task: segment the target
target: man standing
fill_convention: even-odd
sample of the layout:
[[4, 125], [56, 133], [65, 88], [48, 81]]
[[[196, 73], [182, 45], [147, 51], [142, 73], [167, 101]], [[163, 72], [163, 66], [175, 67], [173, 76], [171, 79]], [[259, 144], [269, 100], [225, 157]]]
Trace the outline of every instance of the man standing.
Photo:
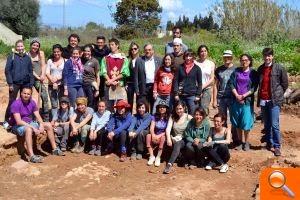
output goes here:
[[156, 56], [154, 56], [154, 50], [152, 45], [147, 43], [144, 47], [144, 56], [140, 57], [136, 60], [135, 73], [135, 90], [137, 97], [137, 101], [142, 100], [149, 102], [150, 106], [151, 114], [154, 103], [153, 92], [153, 90], [154, 78], [157, 71], [158, 70], [162, 63], [162, 59]]
[[288, 86], [288, 78], [287, 73], [283, 66], [274, 62], [273, 57], [274, 53], [272, 48], [266, 48], [262, 51], [264, 62], [258, 69], [259, 79], [258, 106], [261, 106], [262, 111], [263, 115], [264, 127], [267, 139], [267, 149], [273, 152], [276, 157], [281, 155], [280, 147], [281, 149], [280, 139], [281, 141], [281, 136], [279, 122], [280, 108], [284, 100], [284, 94]]
[[182, 49], [183, 49], [182, 42], [183, 41], [179, 38], [174, 38], [173, 43], [173, 53], [172, 53], [174, 57], [174, 66], [176, 70], [180, 67], [179, 66], [183, 64], [184, 62], [183, 56], [184, 52]]
[[[180, 28], [176, 26], [174, 26], [172, 31], [173, 33], [173, 40], [170, 42], [165, 45], [165, 54], [172, 53], [173, 53], [174, 49], [173, 51], [173, 41], [176, 38], [180, 38], [181, 40], [181, 35], [182, 33]], [[188, 49], [187, 45], [186, 45], [182, 43], [182, 51], [184, 52]]]
[[67, 47], [63, 48], [63, 57], [67, 59], [69, 59], [71, 57], [72, 53], [73, 52], [71, 52], [74, 47], [78, 47], [80, 42], [80, 38], [78, 34], [72, 33], [74, 34], [71, 34], [68, 38], [68, 43], [69, 43]]

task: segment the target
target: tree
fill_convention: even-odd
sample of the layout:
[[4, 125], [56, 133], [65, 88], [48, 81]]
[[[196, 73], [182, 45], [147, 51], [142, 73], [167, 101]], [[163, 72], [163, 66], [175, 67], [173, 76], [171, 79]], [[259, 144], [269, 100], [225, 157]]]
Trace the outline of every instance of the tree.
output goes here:
[[3, 23], [16, 33], [22, 35], [23, 35], [24, 38], [28, 38], [33, 36], [37, 36], [39, 29], [39, 25], [38, 21], [39, 15], [39, 1], [37, 0], [13, 0], [15, 1], [7, 0], [1, 0], [0, 5], [0, 19], [2, 23]]
[[174, 23], [173, 22], [169, 20], [168, 22], [167, 20], [166, 30], [168, 31], [172, 31], [173, 27], [174, 27]]
[[100, 27], [94, 22], [88, 22], [85, 27], [87, 31], [88, 30], [92, 30], [97, 29]]
[[123, 0], [118, 2], [116, 6], [116, 11], [113, 16], [115, 21], [117, 24], [116, 33], [121, 37], [127, 39], [147, 33], [152, 33], [156, 30], [160, 23], [160, 13], [163, 11], [159, 4], [158, 0]]

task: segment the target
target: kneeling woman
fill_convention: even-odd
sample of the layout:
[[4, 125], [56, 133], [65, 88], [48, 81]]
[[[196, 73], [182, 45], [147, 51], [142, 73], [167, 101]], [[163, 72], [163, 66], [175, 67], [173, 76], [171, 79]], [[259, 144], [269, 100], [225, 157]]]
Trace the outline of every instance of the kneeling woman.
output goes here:
[[185, 143], [183, 139], [183, 135], [188, 123], [192, 118], [192, 116], [186, 113], [187, 109], [186, 105], [181, 101], [180, 101], [175, 105], [175, 109], [173, 111], [172, 115], [169, 119], [168, 124], [166, 131], [167, 145], [171, 147], [173, 144], [173, 150], [170, 158], [164, 171], [165, 174], [169, 174], [173, 165], [173, 164], [179, 155], [181, 150], [185, 147]]
[[193, 169], [197, 167], [197, 165], [196, 161], [198, 161], [201, 167], [204, 163], [205, 154], [205, 150], [203, 144], [205, 141], [206, 143], [209, 133], [210, 129], [210, 125], [209, 120], [204, 109], [200, 108], [196, 108], [195, 110], [193, 119], [190, 121], [185, 131], [184, 137], [186, 141], [186, 157], [189, 163], [188, 167], [190, 168], [188, 169]]
[[132, 116], [130, 112], [130, 104], [125, 100], [119, 100], [115, 106], [113, 107], [117, 109], [116, 113], [112, 115], [108, 123], [107, 128], [108, 133], [107, 135], [108, 141], [108, 149], [111, 150], [113, 149], [113, 144], [114, 140], [119, 140], [120, 144], [120, 150], [121, 154], [120, 158], [120, 162], [122, 162], [126, 161], [127, 157], [127, 153], [126, 142], [128, 130], [132, 120]]
[[222, 114], [216, 114], [214, 117], [214, 127], [211, 128], [209, 134], [208, 141], [203, 145], [208, 147], [208, 151], [210, 161], [206, 167], [205, 170], [210, 170], [217, 165], [220, 165], [220, 172], [223, 173], [227, 172], [229, 167], [226, 163], [227, 163], [230, 157], [229, 150], [227, 145], [230, 144], [231, 140], [231, 134], [230, 129], [229, 129], [223, 126], [226, 120], [226, 117]]
[[[168, 103], [163, 100], [158, 103], [158, 104], [156, 108], [156, 112], [152, 119], [150, 126], [150, 132], [151, 133], [146, 136], [146, 144], [150, 155], [149, 160], [147, 164], [151, 165], [155, 162], [156, 167], [160, 166], [160, 162], [164, 144], [165, 140], [165, 134], [167, 126], [168, 118]], [[154, 156], [153, 149], [153, 145], [158, 145], [159, 149], [156, 157]]]

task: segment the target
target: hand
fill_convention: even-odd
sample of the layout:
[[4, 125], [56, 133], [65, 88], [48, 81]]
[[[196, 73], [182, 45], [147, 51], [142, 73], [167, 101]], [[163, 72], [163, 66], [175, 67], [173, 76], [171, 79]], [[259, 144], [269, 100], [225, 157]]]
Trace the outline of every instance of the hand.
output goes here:
[[40, 124], [39, 129], [40, 133], [43, 133], [45, 131], [44, 128], [43, 124]]
[[213, 141], [209, 142], [205, 142], [203, 143], [203, 147], [209, 147], [214, 145], [216, 143]]
[[153, 143], [157, 143], [158, 141], [158, 137], [157, 136], [153, 134], [151, 138]]
[[200, 140], [197, 138], [195, 138], [193, 144], [195, 146], [197, 146], [199, 144]]
[[135, 138], [136, 137], [136, 133], [134, 132], [129, 132], [129, 137], [131, 138]]
[[158, 95], [158, 93], [156, 92], [153, 93], [153, 98], [156, 99], [157, 99]]
[[64, 89], [64, 96], [68, 96], [68, 90], [66, 89]]
[[167, 139], [167, 146], [171, 147], [172, 145], [172, 140], [171, 139]]
[[199, 97], [195, 97], [195, 100], [193, 101], [197, 102], [201, 100], [200, 99]]
[[13, 92], [14, 91], [14, 87], [12, 86], [13, 85], [9, 86], [9, 92]]
[[71, 136], [78, 135], [78, 129], [76, 128], [74, 128], [71, 133]]
[[241, 104], [245, 104], [245, 101], [243, 100], [237, 101]]
[[213, 101], [213, 108], [216, 109], [218, 107], [217, 102]]
[[176, 95], [175, 98], [176, 101], [179, 101], [180, 100], [178, 95]]
[[99, 95], [99, 91], [95, 91], [94, 96], [94, 97], [98, 97]]
[[57, 78], [55, 77], [54, 76], [51, 80], [51, 81], [53, 84], [57, 82]]
[[110, 131], [112, 132], [109, 132], [107, 137], [108, 137], [109, 140], [113, 141], [113, 138], [115, 134], [113, 133], [115, 132]]
[[236, 98], [238, 101], [242, 101], [243, 99], [242, 95], [237, 94], [236, 97]]
[[111, 84], [114, 86], [118, 85], [119, 81], [113, 81]]
[[40, 134], [40, 130], [35, 128], [33, 128], [33, 131], [35, 134], [36, 135]]
[[43, 82], [45, 79], [45, 75], [41, 75], [40, 77], [40, 81]]
[[109, 86], [112, 84], [112, 80], [111, 79], [107, 79], [105, 83], [108, 87]]
[[58, 127], [60, 123], [59, 122], [55, 122], [54, 125], [54, 127]]

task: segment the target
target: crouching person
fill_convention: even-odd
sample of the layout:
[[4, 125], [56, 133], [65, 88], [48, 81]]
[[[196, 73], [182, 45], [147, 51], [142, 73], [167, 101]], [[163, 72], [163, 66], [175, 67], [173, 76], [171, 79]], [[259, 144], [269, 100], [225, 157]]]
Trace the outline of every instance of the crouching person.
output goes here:
[[88, 107], [87, 106], [87, 99], [84, 97], [80, 97], [76, 99], [76, 103], [77, 107], [73, 115], [70, 120], [71, 130], [70, 135], [71, 136], [74, 142], [74, 146], [71, 150], [72, 153], [80, 153], [84, 151], [88, 132], [90, 129], [90, 122], [92, 118], [94, 112], [92, 108]]
[[146, 102], [142, 101], [140, 101], [139, 103], [138, 101], [136, 108], [137, 112], [134, 116], [132, 120], [132, 122], [128, 130], [129, 131], [129, 135], [131, 150], [131, 155], [130, 159], [133, 160], [138, 159], [136, 160], [140, 160], [142, 159], [142, 155], [144, 151], [144, 145], [146, 136], [149, 132], [149, 128], [151, 121], [151, 114], [147, 112], [149, 107]]
[[111, 112], [107, 110], [106, 111], [106, 106], [105, 101], [99, 101], [98, 106], [98, 111], [93, 114], [90, 131], [89, 137], [91, 145], [91, 150], [90, 148], [89, 155], [101, 156], [102, 138], [106, 131], [106, 127], [108, 122], [110, 118]]
[[[43, 156], [35, 155], [33, 151], [33, 141], [32, 136], [34, 135], [36, 136], [40, 134], [44, 134], [45, 130], [49, 140], [52, 148], [52, 154], [60, 156], [64, 155], [62, 151], [56, 146], [53, 129], [50, 123], [43, 121], [39, 113], [38, 106], [32, 98], [32, 89], [29, 87], [24, 87], [21, 91], [20, 98], [14, 101], [10, 107], [11, 111], [11, 115], [9, 124], [12, 126], [12, 131], [19, 136], [25, 138], [25, 146], [27, 153], [29, 157], [29, 161], [33, 163], [39, 163], [43, 161]], [[33, 116], [36, 118], [37, 122], [33, 120]]]
[[74, 112], [73, 107], [70, 107], [70, 102], [68, 98], [69, 97], [63, 97], [61, 98], [60, 99], [60, 106], [58, 110], [54, 110], [52, 119], [51, 123], [53, 128], [54, 128], [56, 144], [59, 146], [62, 151], [66, 151], [67, 149], [67, 145], [70, 129], [70, 119]]
[[122, 162], [126, 161], [127, 157], [127, 152], [126, 143], [128, 131], [128, 129], [130, 125], [132, 120], [132, 116], [130, 112], [130, 104], [125, 100], [119, 100], [115, 106], [114, 107], [117, 111], [116, 113], [112, 115], [108, 123], [107, 130], [107, 134], [108, 144], [107, 151], [110, 152], [113, 150], [113, 143], [117, 141], [119, 141], [120, 145], [120, 162]]
[[185, 166], [189, 168], [189, 169], [193, 169], [197, 167], [197, 161], [200, 166], [204, 166], [206, 152], [204, 148], [203, 143], [206, 142], [209, 134], [210, 129], [210, 125], [209, 120], [204, 109], [200, 108], [196, 108], [195, 110], [193, 119], [189, 122], [185, 131], [184, 137], [186, 141], [186, 159], [188, 160], [188, 164]]

